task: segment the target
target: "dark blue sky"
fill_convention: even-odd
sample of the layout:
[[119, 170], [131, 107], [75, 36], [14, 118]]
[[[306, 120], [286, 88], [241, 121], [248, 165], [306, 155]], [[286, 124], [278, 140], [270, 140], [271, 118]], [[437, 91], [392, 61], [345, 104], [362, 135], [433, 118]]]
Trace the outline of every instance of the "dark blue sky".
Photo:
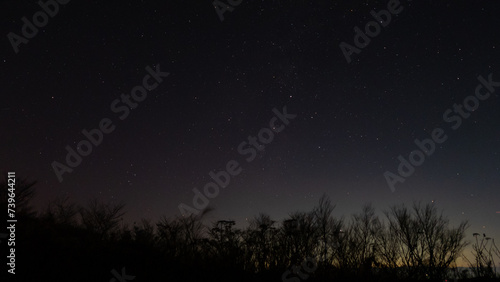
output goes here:
[[[349, 215], [360, 210], [364, 203], [371, 202], [380, 211], [394, 204], [435, 201], [454, 224], [467, 219], [472, 224], [467, 233], [479, 232], [500, 239], [500, 167], [499, 88], [478, 105], [455, 131], [442, 115], [475, 93], [479, 75], [500, 82], [498, 25], [500, 5], [491, 1], [470, 1], [460, 4], [450, 1], [402, 1], [400, 13], [391, 16], [391, 21], [348, 63], [339, 45], [343, 42], [354, 46], [355, 26], [363, 29], [373, 18], [369, 11], [387, 9], [388, 1], [300, 1], [290, 4], [283, 1], [244, 1], [220, 20], [210, 1], [157, 3], [152, 1], [106, 3], [73, 1], [59, 7], [58, 13], [26, 44], [20, 44], [17, 54], [6, 36], [11, 32], [22, 35], [23, 17], [30, 19], [41, 9], [34, 1], [6, 1], [1, 4], [4, 38], [1, 43], [2, 86], [0, 167], [2, 174], [14, 170], [18, 176], [38, 181], [36, 201], [41, 208], [56, 197], [67, 196], [81, 204], [93, 197], [106, 201], [123, 201], [127, 206], [127, 220], [136, 221], [143, 217], [157, 220], [161, 215], [180, 216], [179, 203], [192, 206], [193, 188], [201, 190], [211, 179], [208, 172], [225, 169], [228, 162], [235, 159], [242, 171], [208, 203], [215, 209], [208, 220], [231, 219], [246, 227], [245, 220], [263, 212], [280, 221], [295, 210], [310, 210], [324, 192], [337, 204], [336, 216]], [[397, 183], [393, 193], [384, 177], [386, 171], [397, 173], [400, 155], [407, 159], [416, 146], [413, 140], [430, 138], [434, 128], [442, 128], [447, 137], [403, 183]], [[54, 160], [64, 165], [68, 145], [75, 150], [84, 136], [80, 131], [98, 128], [102, 118], [108, 118], [115, 127], [70, 173], [64, 173], [60, 184], [52, 166]], [[159, 65], [162, 72], [170, 73], [123, 119], [110, 108], [113, 101], [142, 83], [148, 67]], [[285, 105], [290, 114], [297, 115], [249, 162], [238, 150], [239, 145], [269, 126], [275, 108], [281, 111]]]

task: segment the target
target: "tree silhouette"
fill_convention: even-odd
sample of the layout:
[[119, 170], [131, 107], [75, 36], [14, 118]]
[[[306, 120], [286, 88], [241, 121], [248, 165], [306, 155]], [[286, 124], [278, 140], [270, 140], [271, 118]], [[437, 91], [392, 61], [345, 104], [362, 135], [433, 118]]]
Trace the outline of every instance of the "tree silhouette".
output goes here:
[[[59, 198], [50, 202], [45, 210], [38, 215], [32, 212], [26, 213], [25, 224], [19, 226], [20, 253], [30, 253], [25, 262], [33, 266], [33, 273], [24, 273], [23, 281], [34, 281], [39, 273], [58, 281], [77, 273], [83, 273], [75, 281], [87, 281], [98, 280], [109, 274], [110, 269], [117, 269], [125, 265], [136, 276], [148, 281], [158, 280], [165, 281], [199, 281], [207, 277], [220, 281], [238, 280], [245, 281], [276, 281], [280, 277], [287, 281], [367, 281], [438, 280], [450, 277], [450, 268], [468, 243], [464, 241], [467, 222], [462, 222], [456, 227], [450, 227], [448, 220], [433, 205], [416, 203], [410, 208], [403, 205], [390, 207], [385, 213], [385, 217], [380, 220], [371, 204], [364, 205], [359, 213], [353, 214], [348, 220], [334, 216], [335, 206], [325, 194], [309, 212], [295, 211], [278, 223], [268, 215], [261, 213], [251, 219], [246, 229], [236, 228], [236, 222], [231, 220], [218, 220], [207, 226], [202, 222], [211, 209], [206, 209], [198, 215], [169, 218], [163, 216], [156, 222], [144, 218], [130, 227], [122, 223], [124, 212], [124, 204], [105, 203], [92, 198], [85, 207], [80, 207], [65, 198]], [[493, 239], [476, 233], [476, 242], [473, 248], [476, 259], [470, 266], [475, 277], [492, 278], [496, 276], [495, 259], [500, 253]], [[20, 181], [21, 207], [28, 212], [34, 183]], [[54, 269], [53, 264], [60, 266]]]
[[474, 238], [475, 236], [475, 241], [472, 246], [472, 253], [474, 257], [474, 261], [472, 262], [464, 256], [463, 257], [467, 262], [471, 271], [475, 277], [486, 278], [493, 278], [497, 277], [496, 267], [495, 262], [495, 258], [500, 259], [500, 250], [496, 245], [493, 238], [487, 237], [486, 238], [486, 234], [473, 233]]
[[87, 207], [81, 207], [79, 212], [83, 226], [88, 230], [94, 233], [101, 239], [108, 239], [112, 232], [117, 228], [121, 218], [124, 214], [123, 210], [125, 206], [123, 203], [113, 204], [110, 203], [106, 204], [98, 201], [97, 199], [93, 198], [88, 203]]
[[[441, 279], [445, 276], [448, 269], [452, 263], [456, 260], [468, 243], [464, 241], [465, 235], [465, 231], [468, 225], [466, 221], [460, 223], [458, 227], [454, 228], [449, 227], [449, 221], [443, 217], [442, 213], [439, 214], [434, 204], [426, 204], [425, 206], [415, 203], [412, 210], [404, 206], [394, 206], [386, 214], [388, 218], [390, 228], [390, 232], [392, 232], [399, 251], [399, 261], [406, 270], [406, 276], [411, 278], [422, 279]], [[392, 253], [390, 253], [385, 257], [390, 257]]]
[[321, 261], [326, 264], [332, 261], [328, 259], [328, 247], [334, 239], [333, 234], [340, 232], [340, 222], [332, 217], [332, 213], [335, 208], [326, 194], [323, 194], [319, 201], [318, 207], [315, 207], [313, 211], [315, 219], [315, 224], [318, 230], [318, 234], [320, 238], [322, 245], [320, 248], [321, 257]]
[[46, 209], [42, 215], [45, 219], [50, 220], [57, 224], [68, 225], [73, 226], [77, 224], [78, 206], [74, 203], [69, 203], [69, 196], [64, 198], [57, 198], [49, 203]]

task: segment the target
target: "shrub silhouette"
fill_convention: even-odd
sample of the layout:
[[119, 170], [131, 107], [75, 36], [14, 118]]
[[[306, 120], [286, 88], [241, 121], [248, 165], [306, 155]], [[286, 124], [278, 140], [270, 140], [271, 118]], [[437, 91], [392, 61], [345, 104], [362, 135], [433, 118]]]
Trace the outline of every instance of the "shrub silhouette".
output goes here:
[[296, 211], [281, 221], [274, 220], [268, 215], [261, 213], [254, 217], [246, 229], [235, 228], [235, 222], [229, 219], [216, 221], [205, 226], [204, 219], [211, 209], [204, 210], [199, 216], [193, 216], [168, 218], [163, 215], [156, 223], [148, 219], [143, 219], [131, 227], [122, 221], [125, 205], [100, 202], [95, 198], [82, 207], [65, 198], [53, 200], [41, 213], [34, 213], [30, 205], [30, 200], [34, 194], [34, 182], [19, 183], [20, 206], [25, 218], [16, 226], [17, 241], [21, 243], [16, 248], [18, 277], [23, 281], [61, 281], [70, 279], [76, 281], [108, 281], [112, 278], [111, 269], [120, 272], [124, 266], [127, 273], [136, 277], [133, 281], [197, 281], [211, 278], [218, 281], [280, 281], [286, 271], [299, 267], [307, 259], [313, 259], [318, 267], [311, 273], [287, 273], [286, 281], [441, 281], [450, 277], [471, 278], [499, 278], [491, 267], [489, 252], [494, 251], [492, 239], [478, 236], [474, 246], [476, 261], [471, 263], [472, 273], [452, 271], [453, 266], [467, 244], [464, 234], [468, 226], [466, 221], [453, 228], [447, 218], [432, 204], [415, 203], [411, 206], [393, 206], [384, 212], [385, 217], [379, 218], [371, 204], [364, 205], [360, 212], [348, 218], [334, 218], [335, 207], [327, 196], [323, 195], [316, 206], [310, 212]]

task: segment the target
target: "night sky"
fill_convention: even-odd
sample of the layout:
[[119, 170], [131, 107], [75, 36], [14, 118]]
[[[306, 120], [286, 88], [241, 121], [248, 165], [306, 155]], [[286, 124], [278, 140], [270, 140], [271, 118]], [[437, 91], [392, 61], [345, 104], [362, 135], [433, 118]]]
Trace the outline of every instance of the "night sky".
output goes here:
[[[9, 40], [10, 31], [22, 37], [23, 16], [32, 22], [34, 14], [42, 9], [35, 1], [1, 1], [2, 33], [1, 50], [0, 161], [1, 175], [14, 170], [18, 177], [38, 181], [36, 206], [42, 208], [57, 197], [69, 196], [71, 200], [84, 205], [91, 198], [126, 203], [126, 221], [133, 222], [145, 217], [156, 221], [162, 214], [168, 217], [181, 216], [180, 203], [193, 207], [194, 187], [201, 191], [211, 180], [209, 173], [224, 170], [229, 162], [241, 168], [208, 204], [215, 209], [206, 220], [233, 219], [242, 227], [247, 227], [246, 220], [263, 211], [279, 222], [293, 211], [310, 211], [325, 192], [336, 205], [334, 216], [349, 216], [370, 201], [379, 212], [395, 204], [434, 201], [455, 226], [460, 220], [469, 220], [468, 240], [476, 231], [500, 240], [500, 96], [500, 39], [498, 35], [500, 4], [495, 1], [419, 1], [401, 0], [398, 13], [362, 49], [355, 46], [355, 26], [365, 32], [365, 25], [375, 19], [369, 11], [387, 10], [389, 1], [244, 1], [224, 13], [222, 22], [211, 1], [73, 1], [59, 5], [59, 11], [25, 43], [19, 43], [17, 53]], [[408, 160], [410, 153], [418, 148], [414, 141], [430, 138], [437, 127], [448, 137], [434, 149], [405, 181], [396, 183], [394, 193], [383, 174], [388, 171], [398, 175], [399, 155]], [[86, 139], [81, 130], [98, 129], [103, 119], [109, 133], [103, 133], [102, 141], [73, 169], [66, 163], [67, 147], [77, 150]], [[497, 86], [483, 87], [479, 92], [490, 97], [483, 100], [471, 98], [460, 114], [453, 105], [462, 105], [467, 97], [474, 96], [481, 77], [487, 80], [489, 75]], [[124, 102], [133, 89], [141, 89], [145, 75], [161, 70], [161, 76], [146, 78], [146, 84], [152, 86], [138, 102]], [[349, 55], [349, 64], [340, 46], [342, 42], [360, 50]], [[73, 171], [63, 172], [61, 183], [53, 167], [55, 161]], [[260, 132], [267, 144], [251, 145], [248, 136], [258, 136]], [[284, 106], [291, 118], [284, 124], [274, 111], [283, 112]], [[268, 129], [273, 119], [276, 126], [273, 131]], [[442, 117], [450, 109], [448, 122]]]

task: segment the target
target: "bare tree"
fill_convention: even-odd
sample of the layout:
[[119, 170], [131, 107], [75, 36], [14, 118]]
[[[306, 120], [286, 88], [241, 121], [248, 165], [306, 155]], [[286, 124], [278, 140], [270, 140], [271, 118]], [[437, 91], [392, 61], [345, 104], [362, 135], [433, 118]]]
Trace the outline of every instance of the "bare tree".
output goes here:
[[434, 204], [428, 204], [423, 207], [419, 204], [414, 204], [414, 211], [418, 227], [421, 232], [421, 244], [423, 245], [424, 257], [420, 260], [424, 261], [424, 267], [426, 271], [432, 279], [443, 279], [450, 265], [458, 258], [465, 247], [468, 243], [464, 242], [465, 236], [465, 231], [468, 225], [466, 221], [460, 223], [458, 227], [454, 228], [448, 228], [449, 220], [443, 217], [442, 213], [438, 213]]
[[373, 267], [377, 263], [376, 259], [378, 255], [378, 248], [377, 243], [382, 231], [382, 226], [380, 221], [375, 214], [375, 209], [369, 204], [364, 205], [360, 214], [353, 215], [351, 227], [349, 228], [352, 242], [351, 255], [353, 259], [353, 266], [359, 270], [364, 275], [370, 275]]
[[246, 260], [248, 263], [247, 268], [253, 271], [263, 271], [275, 266], [278, 260], [275, 256], [274, 251], [277, 249], [276, 246], [278, 232], [275, 226], [275, 221], [271, 219], [269, 215], [261, 213], [259, 215], [250, 220], [250, 225], [243, 235], [244, 240], [247, 245]]
[[157, 231], [160, 242], [160, 246], [162, 250], [167, 256], [171, 258], [175, 258], [180, 255], [180, 253], [184, 244], [183, 232], [181, 223], [177, 220], [170, 220], [166, 217], [162, 216], [157, 224]]
[[385, 270], [394, 271], [399, 266], [400, 258], [398, 239], [399, 239], [397, 232], [392, 232], [390, 226], [383, 224], [377, 239], [376, 245], [378, 249], [377, 255], [379, 266]]
[[58, 224], [69, 225], [73, 226], [76, 225], [76, 216], [78, 212], [77, 204], [69, 202], [69, 197], [65, 197], [63, 198], [57, 198], [49, 203], [43, 215], [47, 219], [52, 221]]
[[419, 244], [419, 238], [420, 234], [415, 221], [412, 217], [411, 212], [406, 206], [402, 205], [402, 206], [392, 206], [389, 211], [386, 212], [386, 216], [388, 220], [390, 236], [389, 237], [393, 239], [396, 245], [399, 256], [397, 260], [398, 265], [402, 267], [401, 270], [403, 277], [411, 277], [416, 276], [415, 268], [423, 264], [419, 260], [420, 256], [417, 255]]
[[335, 205], [333, 205], [328, 197], [324, 193], [319, 201], [318, 207], [315, 207], [313, 211], [315, 224], [318, 230], [318, 235], [320, 238], [322, 246], [320, 246], [321, 260], [324, 264], [328, 263], [328, 247], [333, 239], [333, 235], [340, 229], [339, 222], [332, 217], [332, 213], [335, 208]]
[[160, 246], [170, 258], [175, 258], [185, 263], [190, 263], [201, 260], [200, 254], [203, 248], [204, 234], [205, 227], [202, 222], [203, 218], [214, 209], [210, 208], [207, 208], [197, 215], [190, 214], [189, 216], [177, 217], [171, 220], [163, 216], [156, 225], [158, 230], [157, 233], [159, 238]]
[[134, 221], [133, 234], [133, 236], [136, 243], [152, 246], [155, 246], [157, 240], [155, 230], [155, 225], [152, 224], [150, 220], [146, 219], [141, 219], [140, 223], [136, 225]]
[[315, 223], [314, 212], [295, 212], [290, 215], [290, 219], [297, 221], [297, 231], [293, 235], [294, 240], [299, 258], [300, 261], [296, 262], [297, 263], [301, 262], [308, 257], [316, 257], [315, 252], [320, 245], [319, 240], [320, 233]]
[[[453, 228], [449, 227], [449, 221], [435, 208], [434, 204], [423, 205], [415, 203], [412, 210], [404, 206], [394, 206], [386, 213], [389, 223], [389, 227], [390, 237], [394, 238], [399, 252], [399, 257], [398, 262], [406, 271], [405, 276], [420, 279], [442, 279], [447, 273], [448, 269], [452, 263], [456, 261], [467, 244], [464, 240], [465, 238], [465, 231], [468, 225], [467, 222], [460, 223], [458, 227]], [[384, 257], [393, 259], [393, 253], [385, 253]]]
[[99, 239], [107, 239], [113, 230], [118, 227], [121, 218], [124, 214], [123, 210], [125, 206], [123, 203], [115, 204], [98, 202], [96, 198], [90, 200], [87, 207], [82, 207], [79, 212], [81, 217], [82, 225], [88, 230], [98, 235]]
[[382, 231], [382, 226], [371, 205], [365, 205], [361, 213], [353, 215], [348, 225], [344, 223], [343, 219], [339, 220], [335, 226], [335, 230], [333, 234], [333, 241], [331, 245], [332, 253], [332, 265], [340, 271], [344, 275], [355, 275], [364, 274], [369, 275], [373, 266], [376, 262], [376, 258], [378, 237]]
[[241, 231], [233, 228], [235, 222], [231, 220], [219, 220], [213, 224], [213, 227], [208, 231], [209, 239], [207, 242], [207, 247], [205, 251], [209, 254], [210, 258], [215, 258], [219, 266], [223, 266], [228, 268], [243, 267], [244, 263], [244, 249], [242, 242]]
[[[474, 256], [474, 260], [472, 263], [467, 257], [463, 256], [463, 258], [467, 261], [470, 270], [476, 278], [496, 278], [497, 276], [495, 261], [495, 258], [500, 259], [500, 251], [492, 238], [488, 237], [484, 234], [474, 233], [475, 241], [472, 246], [472, 255]], [[479, 241], [478, 237], [481, 238]]]

